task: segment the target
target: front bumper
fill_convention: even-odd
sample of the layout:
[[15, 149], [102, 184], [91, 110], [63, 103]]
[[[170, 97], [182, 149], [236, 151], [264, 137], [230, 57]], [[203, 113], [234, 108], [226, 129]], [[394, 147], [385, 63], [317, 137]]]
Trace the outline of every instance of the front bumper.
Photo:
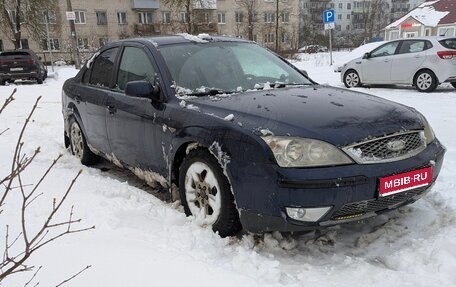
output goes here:
[[[423, 188], [418, 188], [386, 197], [378, 198], [378, 178], [417, 169], [431, 165], [433, 169], [432, 183], [434, 183], [441, 169], [445, 150], [438, 140], [434, 140], [425, 150], [411, 158], [395, 162], [376, 164], [357, 164], [342, 166], [319, 168], [281, 168], [272, 164], [266, 164], [250, 163], [232, 160], [229, 167], [229, 174], [242, 224], [245, 229], [251, 232], [281, 231], [288, 232], [303, 231], [371, 217], [413, 202], [420, 198], [431, 189], [431, 185]], [[294, 207], [313, 208], [331, 206], [331, 210], [317, 222], [307, 222], [299, 221], [289, 218], [285, 211], [285, 207]]]

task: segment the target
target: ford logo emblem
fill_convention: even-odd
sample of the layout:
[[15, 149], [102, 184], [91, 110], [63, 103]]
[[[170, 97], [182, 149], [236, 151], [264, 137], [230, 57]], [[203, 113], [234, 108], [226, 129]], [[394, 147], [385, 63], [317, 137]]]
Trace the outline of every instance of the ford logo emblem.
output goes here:
[[393, 152], [397, 152], [403, 150], [405, 148], [406, 142], [403, 140], [394, 140], [392, 141], [391, 141], [386, 144], [386, 148], [391, 151]]

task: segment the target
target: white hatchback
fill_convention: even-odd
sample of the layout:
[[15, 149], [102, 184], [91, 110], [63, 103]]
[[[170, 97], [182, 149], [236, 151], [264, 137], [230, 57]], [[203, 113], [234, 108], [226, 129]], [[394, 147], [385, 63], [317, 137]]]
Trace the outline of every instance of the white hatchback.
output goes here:
[[425, 38], [409, 38], [390, 41], [372, 50], [371, 52], [365, 53], [363, 57], [357, 58], [346, 63], [341, 71], [341, 79], [347, 88], [360, 86], [363, 84], [402, 84], [415, 86], [418, 91], [425, 92], [430, 92], [436, 89], [439, 84], [446, 82], [451, 83], [456, 89], [456, 38], [427, 37]]

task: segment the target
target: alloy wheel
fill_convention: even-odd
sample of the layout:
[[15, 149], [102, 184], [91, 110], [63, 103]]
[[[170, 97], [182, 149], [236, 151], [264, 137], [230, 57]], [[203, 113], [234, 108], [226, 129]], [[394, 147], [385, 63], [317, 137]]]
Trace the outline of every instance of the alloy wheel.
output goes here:
[[347, 87], [355, 87], [359, 86], [360, 81], [359, 78], [358, 74], [355, 72], [349, 72], [345, 77], [345, 82]]
[[417, 87], [421, 90], [426, 90], [430, 88], [432, 86], [433, 82], [433, 77], [428, 73], [421, 73], [417, 78], [416, 83]]
[[82, 159], [84, 150], [84, 147], [83, 136], [78, 124], [75, 122], [73, 122], [70, 129], [71, 147], [72, 153], [78, 157], [78, 158]]
[[189, 209], [199, 223], [203, 225], [211, 225], [215, 223], [219, 217], [221, 209], [221, 196], [220, 187], [214, 172], [209, 166], [204, 163], [197, 161], [190, 165], [185, 176], [185, 194]]

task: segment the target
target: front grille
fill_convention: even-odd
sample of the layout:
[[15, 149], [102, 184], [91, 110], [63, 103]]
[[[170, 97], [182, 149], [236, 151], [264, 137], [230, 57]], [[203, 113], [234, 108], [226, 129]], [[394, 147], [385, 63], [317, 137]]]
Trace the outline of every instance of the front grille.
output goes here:
[[393, 208], [402, 204], [410, 200], [416, 196], [420, 194], [426, 190], [426, 188], [421, 188], [408, 191], [385, 197], [381, 197], [377, 199], [363, 201], [351, 203], [345, 205], [331, 217], [332, 220], [341, 220], [358, 216], [361, 216], [368, 213], [381, 211], [389, 208]]
[[[360, 143], [355, 144], [342, 149], [346, 152], [358, 163], [370, 163], [389, 162], [404, 159], [415, 155], [423, 150], [426, 146], [425, 138], [422, 131], [412, 131], [374, 139]], [[400, 147], [395, 149], [394, 144], [400, 145]]]

